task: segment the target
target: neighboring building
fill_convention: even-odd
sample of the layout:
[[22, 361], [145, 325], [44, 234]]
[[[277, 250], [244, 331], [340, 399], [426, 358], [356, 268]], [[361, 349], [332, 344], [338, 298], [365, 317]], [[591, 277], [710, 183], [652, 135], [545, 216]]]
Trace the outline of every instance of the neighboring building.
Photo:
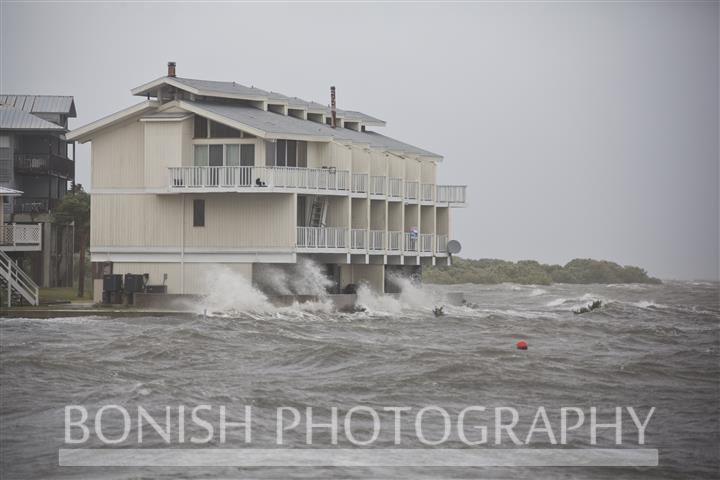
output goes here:
[[[148, 273], [152, 284], [166, 283], [169, 293], [206, 293], [206, 276], [219, 263], [251, 279], [258, 264], [294, 264], [306, 256], [325, 266], [339, 289], [365, 281], [377, 290], [384, 291], [386, 265], [389, 270], [417, 271], [421, 265], [446, 264], [451, 224], [449, 206], [465, 206], [465, 186], [436, 185], [436, 170], [443, 157], [369, 130], [386, 122], [359, 112], [342, 110], [230, 82], [203, 81], [176, 77], [173, 63], [166, 76], [131, 90], [146, 101], [70, 132], [67, 139], [92, 143], [92, 184], [91, 251], [97, 283], [101, 272]], [[100, 287], [96, 282], [95, 293], [98, 300]]]
[[0, 248], [27, 270], [34, 281], [44, 287], [71, 286], [73, 278], [73, 227], [54, 223], [52, 213], [68, 190], [68, 182], [74, 182], [75, 165], [68, 155], [68, 143], [65, 137], [68, 127], [68, 118], [77, 117], [73, 97], [69, 96], [25, 95], [0, 95], [0, 186], [23, 191], [21, 196], [3, 196], [3, 212], [5, 224], [1, 228]]

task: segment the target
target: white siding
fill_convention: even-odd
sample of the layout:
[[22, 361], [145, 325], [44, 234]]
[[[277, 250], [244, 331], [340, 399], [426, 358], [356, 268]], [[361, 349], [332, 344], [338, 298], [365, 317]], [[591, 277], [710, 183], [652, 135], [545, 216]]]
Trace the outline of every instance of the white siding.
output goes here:
[[91, 156], [92, 185], [93, 189], [102, 188], [139, 188], [144, 186], [144, 126], [137, 117], [117, 126], [101, 131], [93, 137], [91, 149]]

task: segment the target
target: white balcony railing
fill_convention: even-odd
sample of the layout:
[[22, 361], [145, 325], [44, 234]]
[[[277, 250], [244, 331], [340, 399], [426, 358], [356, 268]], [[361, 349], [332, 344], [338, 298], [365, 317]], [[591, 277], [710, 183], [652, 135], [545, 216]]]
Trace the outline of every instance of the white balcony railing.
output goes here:
[[301, 248], [339, 248], [343, 249], [347, 248], [347, 229], [340, 227], [297, 227], [297, 246]]
[[388, 234], [388, 250], [393, 251], [398, 251], [402, 250], [402, 244], [403, 232], [397, 231], [389, 231]]
[[419, 234], [420, 247], [420, 251], [426, 253], [433, 251], [433, 234]]
[[405, 198], [412, 200], [417, 200], [418, 196], [419, 182], [405, 182]]
[[349, 187], [349, 172], [330, 168], [264, 167], [243, 167], [237, 166], [221, 167], [196, 166], [192, 167], [169, 167], [170, 178], [169, 183], [170, 188], [174, 190], [193, 188], [266, 188], [270, 187], [296, 189], [348, 191]]
[[436, 201], [440, 203], [449, 203], [462, 204], [466, 203], [466, 186], [462, 185], [437, 185], [436, 190]]
[[418, 235], [410, 233], [405, 233], [405, 240], [404, 251], [409, 252], [418, 252]]
[[388, 195], [393, 198], [402, 198], [403, 194], [403, 182], [402, 178], [396, 178], [392, 177], [388, 179]]
[[8, 224], [0, 225], [0, 246], [7, 247], [35, 247], [40, 248], [42, 243], [42, 227], [40, 223], [31, 225], [23, 224]]
[[440, 234], [436, 235], [436, 252], [439, 253], [447, 253], [447, 249], [448, 235], [444, 234]]
[[420, 197], [421, 201], [428, 202], [432, 202], [433, 200], [434, 184], [422, 184], [420, 191]]
[[364, 229], [351, 229], [351, 249], [360, 250], [366, 250], [368, 245], [367, 238], [368, 240], [368, 230]]
[[368, 193], [368, 174], [364, 173], [352, 173], [352, 193]]
[[385, 230], [371, 230], [369, 240], [370, 238], [369, 247], [370, 250], [379, 251], [385, 250]]
[[386, 195], [386, 177], [382, 176], [372, 176], [370, 179], [370, 195]]

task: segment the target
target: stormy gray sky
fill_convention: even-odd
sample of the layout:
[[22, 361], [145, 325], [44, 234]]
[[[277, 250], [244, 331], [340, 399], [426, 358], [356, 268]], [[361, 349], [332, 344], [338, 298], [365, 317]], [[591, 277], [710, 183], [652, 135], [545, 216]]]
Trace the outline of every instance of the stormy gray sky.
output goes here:
[[[131, 88], [165, 74], [167, 60], [178, 61], [178, 76], [233, 81], [328, 104], [328, 86], [338, 87], [338, 107], [364, 111], [389, 122], [380, 132], [445, 155], [439, 174], [440, 183], [469, 184], [469, 208], [454, 210], [454, 236], [463, 243], [463, 256], [564, 263], [575, 257], [591, 257], [638, 265], [663, 278], [706, 279], [718, 278], [718, 2], [372, 4], [297, 4], [89, 3], [1, 3], [0, 91], [7, 93], [74, 95], [79, 115], [70, 126], [76, 127], [140, 101], [129, 94]], [[78, 181], [89, 187], [89, 144], [78, 148]]]

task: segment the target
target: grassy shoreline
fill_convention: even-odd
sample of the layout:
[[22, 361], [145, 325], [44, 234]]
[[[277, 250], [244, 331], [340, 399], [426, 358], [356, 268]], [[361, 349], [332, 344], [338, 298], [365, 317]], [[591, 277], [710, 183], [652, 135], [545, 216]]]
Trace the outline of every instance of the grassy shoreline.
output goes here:
[[454, 257], [452, 266], [423, 267], [422, 279], [424, 283], [439, 284], [489, 284], [512, 283], [530, 285], [549, 285], [555, 283], [582, 284], [615, 284], [626, 283], [661, 284], [661, 280], [649, 276], [644, 269], [634, 266], [622, 266], [613, 262], [589, 259], [574, 259], [563, 266], [544, 264], [531, 260], [513, 262], [495, 259], [480, 259], [476, 260]]

